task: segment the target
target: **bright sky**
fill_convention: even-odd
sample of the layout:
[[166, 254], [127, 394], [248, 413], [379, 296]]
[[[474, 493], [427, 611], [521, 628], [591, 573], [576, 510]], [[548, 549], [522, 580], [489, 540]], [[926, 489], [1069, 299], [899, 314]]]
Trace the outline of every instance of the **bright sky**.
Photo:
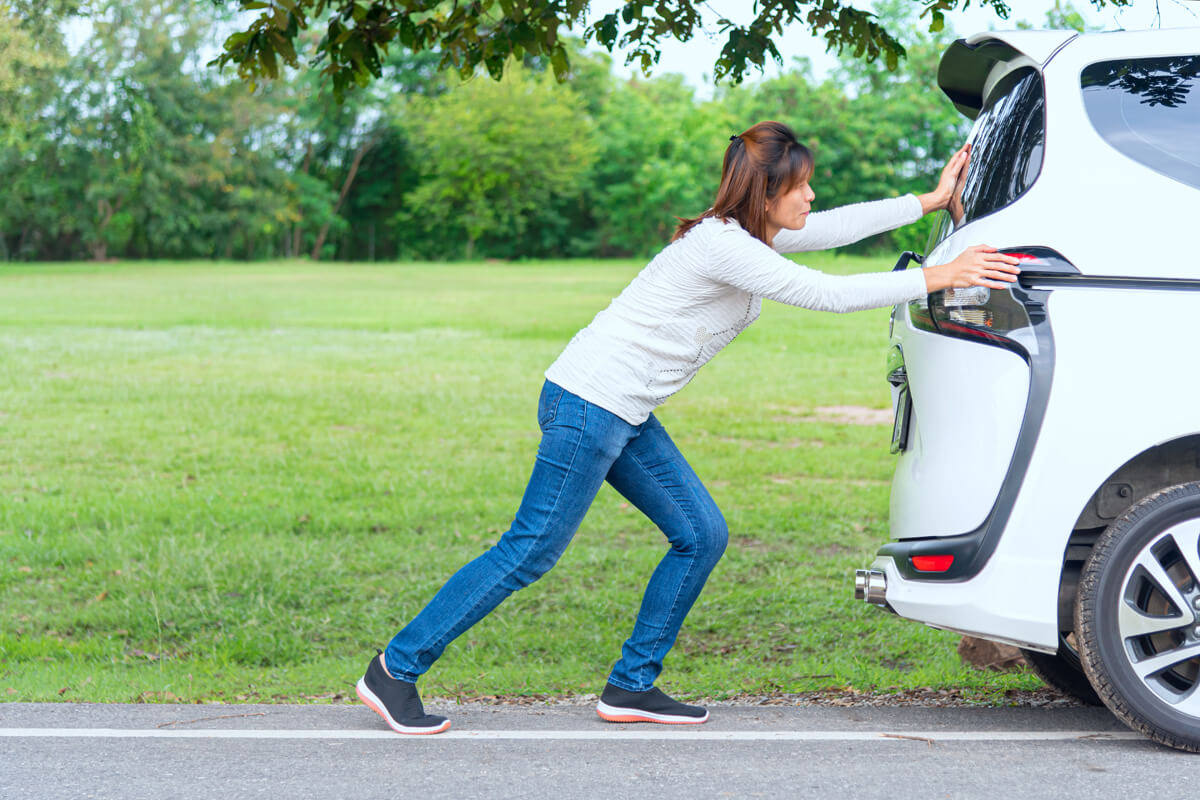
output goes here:
[[[752, 19], [753, 3], [742, 0], [706, 0], [704, 15], [710, 34], [701, 33], [685, 44], [669, 39], [662, 44], [662, 56], [652, 74], [681, 73], [703, 98], [712, 94], [711, 71], [723, 44], [715, 22], [723, 16], [744, 24]], [[1107, 8], [1098, 12], [1087, 0], [1074, 0], [1073, 4], [1090, 24], [1106, 30], [1164, 27], [1200, 27], [1200, 0], [1135, 0], [1125, 9]], [[1012, 10], [1009, 20], [1001, 20], [977, 0], [970, 9], [946, 14], [947, 23], [960, 37], [984, 30], [1014, 28], [1021, 19], [1041, 28], [1045, 23], [1046, 11], [1054, 6], [1054, 0], [1007, 0]], [[809, 57], [819, 78], [837, 64], [834, 57], [825, 53], [823, 41], [809, 34], [802, 24], [791, 26], [777, 42], [786, 70], [797, 57]], [[67, 26], [68, 45], [74, 50], [89, 34], [90, 23], [78, 19]], [[591, 0], [589, 19], [594, 20], [622, 6], [622, 0]], [[624, 66], [625, 54], [619, 50], [613, 54], [616, 73], [627, 76], [640, 73], [639, 66]], [[779, 68], [768, 59], [764, 77], [779, 75]], [[753, 69], [746, 80], [752, 81], [760, 77]], [[857, 7], [870, 8], [870, 0], [863, 0]]]
[[[705, 18], [711, 32], [709, 36], [699, 35], [686, 43], [667, 41], [662, 48], [662, 56], [653, 74], [673, 72], [683, 74], [690, 85], [697, 88], [702, 96], [711, 93], [711, 71], [723, 44], [723, 38], [718, 35], [715, 21], [722, 16], [744, 24], [752, 19], [752, 4], [743, 0], [707, 0]], [[1107, 8], [1098, 11], [1087, 0], [1077, 0], [1072, 3], [1090, 24], [1106, 30], [1164, 27], [1200, 27], [1200, 0], [1133, 0], [1132, 5], [1124, 9]], [[946, 14], [947, 24], [962, 37], [979, 31], [1015, 28], [1018, 21], [1024, 20], [1039, 28], [1045, 25], [1046, 11], [1054, 7], [1054, 0], [1007, 0], [1012, 12], [1008, 21], [1002, 20], [977, 0], [968, 10]], [[818, 78], [835, 65], [835, 58], [825, 53], [823, 40], [808, 34], [803, 25], [794, 25], [777, 41], [786, 69], [796, 57], [810, 57]], [[592, 0], [590, 18], [595, 19], [621, 7], [621, 0]], [[624, 66], [624, 52], [615, 51], [614, 68], [622, 75], [640, 74], [640, 66]], [[769, 59], [765, 77], [777, 75], [780, 70]], [[855, 6], [864, 8], [871, 7], [868, 1]], [[749, 80], [754, 80], [759, 73], [753, 71]]]

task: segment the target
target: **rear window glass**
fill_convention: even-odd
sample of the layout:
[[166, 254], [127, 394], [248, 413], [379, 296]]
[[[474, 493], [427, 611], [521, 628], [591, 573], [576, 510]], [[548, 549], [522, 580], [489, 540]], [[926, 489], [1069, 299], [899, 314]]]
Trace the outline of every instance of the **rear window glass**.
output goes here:
[[1026, 67], [1010, 72], [994, 86], [973, 126], [969, 139], [972, 145], [970, 167], [955, 193], [962, 201], [952, 204], [951, 210], [935, 223], [929, 250], [959, 227], [1011, 204], [1031, 187], [1040, 172], [1043, 159], [1045, 134], [1045, 94], [1040, 74], [1034, 68]]
[[1103, 138], [1121, 153], [1162, 174], [1191, 186], [1200, 188], [1200, 55], [1108, 61], [1089, 65], [1081, 73], [1081, 86], [1087, 112], [1092, 123]]

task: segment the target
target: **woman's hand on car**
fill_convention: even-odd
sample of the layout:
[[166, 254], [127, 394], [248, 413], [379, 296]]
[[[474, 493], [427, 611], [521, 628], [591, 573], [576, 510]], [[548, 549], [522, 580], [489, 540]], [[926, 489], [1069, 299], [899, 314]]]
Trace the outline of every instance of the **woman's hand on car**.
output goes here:
[[927, 291], [932, 292], [950, 288], [965, 288], [971, 286], [983, 286], [994, 289], [1003, 289], [1016, 280], [1020, 272], [1018, 259], [998, 252], [996, 248], [985, 245], [976, 245], [965, 250], [951, 262], [924, 268]]
[[960, 179], [964, 174], [969, 164], [971, 144], [967, 142], [951, 157], [943, 169], [937, 187], [931, 192], [917, 196], [922, 205], [923, 213], [948, 208], [955, 195], [956, 188], [960, 186]]

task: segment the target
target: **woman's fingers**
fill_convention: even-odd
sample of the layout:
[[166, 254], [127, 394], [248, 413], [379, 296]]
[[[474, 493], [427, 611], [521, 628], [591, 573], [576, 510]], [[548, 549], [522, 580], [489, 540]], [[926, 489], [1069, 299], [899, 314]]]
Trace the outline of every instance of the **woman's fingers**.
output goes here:
[[965, 145], [950, 157], [943, 170], [942, 176], [945, 181], [952, 177], [957, 178], [968, 158], [968, 151]]
[[1019, 265], [1020, 259], [1013, 256], [998, 252], [996, 248], [988, 245], [976, 245], [970, 249], [981, 258], [985, 261], [995, 263], [1001, 263], [1009, 265]]
[[1019, 259], [999, 252], [993, 247], [986, 245], [977, 245], [970, 248], [961, 255], [959, 260], [960, 268], [953, 284], [961, 287], [974, 286], [982, 286], [993, 289], [1003, 289], [1016, 280], [1020, 272]]
[[927, 285], [932, 291], [938, 288], [966, 288], [972, 286], [982, 286], [992, 289], [1004, 290], [1017, 280], [1021, 272], [1020, 259], [997, 251], [997, 249], [988, 245], [975, 245], [964, 250], [952, 261], [930, 269], [930, 275], [936, 275], [931, 284], [927, 278]]
[[986, 259], [981, 263], [977, 264], [978, 270], [970, 276], [974, 284], [986, 286], [990, 288], [1001, 289], [1007, 288], [1007, 284], [1017, 281], [1021, 269], [1014, 264]]

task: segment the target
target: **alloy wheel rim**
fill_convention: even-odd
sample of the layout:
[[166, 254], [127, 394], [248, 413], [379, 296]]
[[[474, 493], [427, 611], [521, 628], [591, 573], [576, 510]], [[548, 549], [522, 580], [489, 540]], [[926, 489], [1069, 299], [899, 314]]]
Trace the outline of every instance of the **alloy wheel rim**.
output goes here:
[[1173, 709], [1190, 717], [1200, 718], [1200, 519], [1189, 519], [1164, 530], [1140, 549], [1124, 575], [1118, 600], [1117, 626], [1122, 651], [1134, 675], [1159, 700]]

